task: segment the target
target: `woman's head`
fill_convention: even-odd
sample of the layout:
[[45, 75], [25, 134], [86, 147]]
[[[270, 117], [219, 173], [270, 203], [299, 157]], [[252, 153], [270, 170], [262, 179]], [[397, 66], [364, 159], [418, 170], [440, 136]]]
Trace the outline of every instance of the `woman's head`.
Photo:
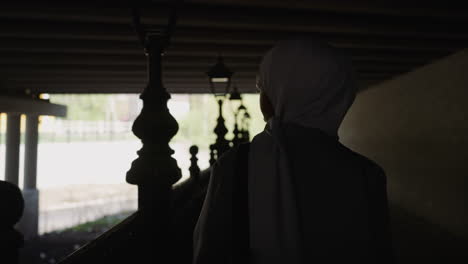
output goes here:
[[305, 37], [278, 42], [264, 57], [261, 64], [257, 84], [260, 91], [261, 108], [266, 120], [273, 115], [286, 123], [295, 123], [303, 126], [319, 128], [330, 134], [336, 135], [339, 126], [344, 116], [354, 100], [356, 91], [353, 72], [349, 61], [343, 53], [326, 44], [310, 38]]

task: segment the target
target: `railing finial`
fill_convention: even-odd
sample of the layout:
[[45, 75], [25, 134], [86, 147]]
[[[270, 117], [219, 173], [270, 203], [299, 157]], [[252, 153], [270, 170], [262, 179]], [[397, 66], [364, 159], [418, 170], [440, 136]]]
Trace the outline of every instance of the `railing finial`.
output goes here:
[[191, 160], [191, 165], [189, 168], [190, 174], [190, 178], [194, 180], [194, 181], [198, 181], [199, 179], [200, 173], [200, 169], [198, 165], [198, 160], [197, 155], [199, 150], [197, 146], [196, 145], [192, 145], [189, 150], [189, 151], [191, 155], [190, 162]]

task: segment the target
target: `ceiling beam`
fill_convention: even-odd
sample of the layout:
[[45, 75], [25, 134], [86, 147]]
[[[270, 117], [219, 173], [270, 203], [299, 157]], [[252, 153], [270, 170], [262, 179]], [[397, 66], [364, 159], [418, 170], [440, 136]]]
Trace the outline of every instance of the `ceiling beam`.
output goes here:
[[[92, 23], [65, 23], [34, 21], [0, 20], [0, 39], [16, 39], [27, 43], [36, 40], [48, 39], [51, 45], [56, 41], [76, 40], [115, 41], [120, 42], [139, 43], [131, 25]], [[447, 50], [452, 51], [468, 46], [468, 39], [450, 40], [435, 37], [415, 39], [411, 38], [396, 38], [381, 36], [356, 36], [352, 34], [342, 34], [322, 32], [311, 34], [317, 38], [326, 41], [335, 46], [345, 48], [350, 47], [393, 49], [424, 50]], [[172, 43], [179, 44], [199, 44], [210, 45], [223, 44], [272, 46], [276, 41], [291, 37], [292, 32], [263, 31], [210, 28], [178, 27], [172, 39]]]
[[[86, 40], [57, 40], [53, 41], [42, 39], [23, 39], [5, 39], [0, 42], [0, 52], [5, 53], [9, 52], [40, 53], [56, 53], [97, 54], [126, 55], [141, 55], [143, 51], [138, 42], [114, 41]], [[272, 45], [243, 45], [225, 44], [173, 43], [167, 50], [166, 55], [171, 56], [207, 56], [216, 57], [220, 52], [224, 56], [247, 57], [261, 57]], [[409, 56], [435, 56], [448, 54], [453, 51], [448, 49], [432, 50], [428, 51], [423, 49], [409, 50], [392, 49], [391, 47], [377, 48], [369, 48], [349, 45], [349, 47], [343, 47], [341, 48], [350, 54], [354, 54], [379, 53], [377, 52], [390, 53], [399, 53]]]
[[[84, 89], [98, 94], [103, 89], [108, 89], [112, 91], [125, 89], [137, 91], [141, 91], [147, 84], [145, 79], [123, 80], [115, 81], [110, 78], [110, 79], [104, 81], [88, 80], [81, 80], [74, 82], [63, 80], [61, 80], [42, 82], [38, 80], [23, 80], [20, 82], [7, 82], [5, 87], [19, 91], [28, 90], [35, 92], [55, 92], [60, 91], [65, 93], [72, 90]], [[200, 89], [204, 91], [208, 89], [208, 81], [204, 78], [187, 77], [183, 78], [174, 76], [162, 78], [165, 87], [170, 88], [174, 86], [189, 87]], [[358, 84], [373, 82], [377, 82], [392, 78], [394, 75], [371, 73], [361, 76], [357, 79]], [[250, 91], [255, 91], [255, 76], [245, 77], [236, 79], [235, 83], [241, 91], [249, 90]], [[5, 88], [0, 88], [1, 90]]]
[[19, 52], [52, 52], [75, 53], [121, 54], [143, 54], [143, 49], [137, 41], [133, 42], [124, 41], [82, 40], [60, 40], [38, 39], [9, 38], [1, 40], [0, 44], [0, 51]]
[[[205, 5], [188, 5], [179, 12], [178, 26], [203, 27], [230, 29], [255, 30], [268, 30], [292, 32], [308, 32], [351, 33], [358, 35], [388, 36], [413, 38], [437, 36], [449, 38], [468, 38], [465, 28], [460, 21], [443, 21], [432, 19], [415, 19], [411, 17], [390, 17], [378, 14], [362, 14], [319, 12], [312, 10], [306, 10], [296, 9], [292, 10], [261, 8], [249, 8], [232, 6], [224, 7]], [[152, 17], [147, 17], [147, 23], [160, 23], [159, 19]]]
[[[9, 73], [16, 72], [25, 74], [32, 73], [52, 72], [56, 73], [72, 71], [73, 72], [113, 72], [117, 73], [124, 72], [142, 72], [146, 73], [147, 69], [147, 65], [117, 65], [113, 64], [105, 65], [81, 64], [50, 64], [46, 63], [32, 64], [18, 64], [4, 63], [0, 62], [0, 73]], [[189, 62], [182, 65], [173, 64], [169, 61], [163, 65], [163, 73], [192, 72], [199, 73], [204, 75], [211, 65], [205, 64], [201, 64], [194, 62]], [[417, 66], [418, 65], [398, 64], [370, 63], [362, 62], [360, 63], [355, 63], [354, 66], [358, 71], [366, 71], [370, 70], [375, 71], [387, 71], [392, 72]], [[229, 64], [229, 68], [235, 73], [242, 72], [247, 72], [256, 73], [258, 70], [258, 64]]]
[[453, 8], [439, 2], [426, 2], [423, 7], [418, 3], [404, 2], [404, 3], [368, 0], [355, 0], [351, 1], [333, 0], [316, 0], [312, 1], [296, 0], [290, 0], [286, 1], [280, 0], [194, 0], [185, 0], [186, 3], [194, 3], [211, 4], [231, 6], [239, 6], [263, 8], [301, 9], [341, 13], [366, 14], [374, 14], [401, 17], [416, 17], [420, 18], [431, 17], [441, 19], [462, 20], [466, 20], [466, 12], [461, 8]]
[[[29, 84], [31, 85], [61, 83], [59, 84], [73, 84], [77, 83], [84, 84], [115, 83], [147, 83], [147, 75], [136, 73], [131, 75], [108, 74], [104, 75], [88, 75], [82, 74], [78, 75], [64, 74], [59, 75], [55, 74], [48, 74], [25, 76], [22, 79], [20, 74], [10, 76], [9, 79], [5, 79], [2, 81], [6, 83]], [[189, 83], [200, 82], [208, 84], [207, 77], [202, 74], [195, 74], [191, 73], [181, 74], [179, 73], [163, 74], [163, 82], [170, 82]], [[395, 75], [394, 73], [372, 72], [361, 72], [357, 74], [360, 79], [364, 79], [387, 78]], [[246, 81], [255, 83], [256, 78], [256, 74], [245, 74], [233, 77], [233, 83], [242, 82]]]
[[[1, 78], [1, 82], [8, 83], [8, 82], [15, 83], [27, 82], [38, 83], [51, 83], [55, 82], [72, 83], [80, 82], [83, 83], [122, 81], [127, 81], [132, 80], [138, 82], [146, 82], [147, 78], [147, 74], [144, 72], [127, 72], [123, 73], [109, 72], [76, 72], [71, 71], [67, 72], [42, 72], [34, 74], [26, 74], [17, 72], [13, 72]], [[173, 80], [185, 82], [201, 81], [207, 83], [205, 73], [183, 72], [163, 73], [163, 81]], [[375, 77], [391, 77], [399, 74], [398, 72], [388, 73], [389, 72], [367, 71], [368, 72], [358, 72], [357, 77], [361, 79], [372, 79]], [[240, 81], [245, 79], [250, 80], [255, 80], [257, 74], [250, 72], [239, 72], [232, 78], [236, 81]]]
[[[336, 33], [321, 32], [319, 33], [306, 33], [310, 36], [328, 43], [333, 46], [340, 48], [347, 48], [351, 49], [356, 48], [384, 49], [397, 50], [440, 50], [452, 51], [464, 48], [468, 46], [468, 39], [460, 39], [450, 40], [435, 37], [431, 38], [399, 38], [383, 36], [371, 36], [361, 35], [357, 36], [352, 34]], [[180, 28], [173, 37], [172, 43], [177, 44], [222, 45], [253, 46], [272, 46], [278, 41], [296, 36], [298, 33], [267, 31], [238, 30], [214, 29]]]
[[[54, 3], [53, 6], [47, 7], [43, 2], [39, 5], [29, 4], [26, 8], [25, 6], [9, 7], [3, 7], [0, 10], [0, 18], [9, 19], [36, 20], [42, 20], [54, 22], [63, 22], [68, 21], [72, 22], [107, 23], [132, 25], [132, 12], [131, 8], [96, 7], [73, 6], [70, 1], [69, 6], [62, 6], [58, 3]], [[170, 11], [166, 5], [160, 5], [155, 10], [154, 16], [158, 18], [163, 26], [167, 23], [167, 21]], [[144, 14], [146, 14], [146, 10], [142, 10]]]
[[[303, 9], [292, 9], [233, 5], [229, 6], [208, 4], [188, 3], [179, 11], [178, 27], [194, 27], [251, 30], [272, 30], [276, 32], [307, 32], [350, 33], [358, 35], [369, 35], [414, 38], [439, 36], [449, 39], [468, 39], [464, 25], [468, 18], [461, 16], [455, 20], [449, 17], [443, 18], [387, 15], [378, 13], [341, 13], [331, 10]], [[92, 22], [122, 24], [131, 25], [130, 9], [102, 8], [67, 8], [57, 9], [49, 8], [29, 9], [25, 8], [11, 9], [6, 8], [0, 14], [0, 18], [8, 19], [41, 20], [64, 22]], [[169, 12], [167, 4], [161, 4], [154, 7], [142, 9], [142, 22], [148, 26], [159, 28], [166, 25]], [[423, 13], [424, 7], [418, 13]]]
[[[46, 84], [31, 86], [25, 84], [15, 87], [18, 91], [26, 89], [39, 93], [141, 93], [146, 85], [142, 83], [122, 83], [94, 84]], [[200, 82], [192, 83], [177, 82], [175, 81], [171, 82], [167, 81], [164, 85], [170, 93], [210, 93], [207, 83]], [[256, 93], [257, 91], [253, 82], [244, 81], [237, 84], [239, 91], [243, 93]], [[377, 79], [362, 80], [358, 82], [358, 86], [361, 90], [366, 88], [370, 85], [380, 82], [387, 78], [381, 78]]]
[[[223, 8], [254, 8], [260, 10], [267, 9], [278, 9], [287, 11], [296, 10], [302, 10], [340, 14], [340, 13], [360, 15], [367, 14], [391, 17], [409, 17], [445, 19], [458, 21], [467, 19], [463, 3], [459, 5], [453, 2], [450, 6], [440, 2], [425, 2], [423, 6], [419, 3], [404, 2], [404, 3], [382, 1], [364, 0], [354, 0], [350, 2], [339, 0], [316, 0], [312, 1], [302, 0], [289, 0], [286, 2], [282, 0], [185, 0], [183, 7], [189, 9], [195, 6], [215, 6]], [[81, 4], [74, 4], [71, 2], [54, 2], [51, 6], [47, 7], [44, 3], [32, 3], [26, 8], [22, 5], [3, 7], [0, 15], [6, 17], [18, 17], [29, 18], [33, 17], [47, 19], [51, 18], [57, 20], [69, 19], [77, 21], [88, 21], [122, 23], [126, 23], [131, 15], [130, 8], [92, 7], [85, 7]], [[170, 4], [171, 0], [159, 0], [157, 1], [145, 2], [141, 9], [143, 16], [150, 16], [158, 14], [169, 14]], [[155, 10], [161, 10], [157, 14]]]
[[57, 22], [59, 21], [13, 19], [7, 18], [2, 18], [0, 21], [0, 37], [5, 38], [27, 38], [48, 39], [52, 40], [59, 39], [84, 39], [105, 40], [138, 41], [138, 38], [131, 23], [125, 24], [95, 23], [97, 22], [71, 22], [67, 21]]
[[[53, 52], [47, 53], [0, 52], [0, 63], [5, 64], [17, 65], [26, 64], [55, 64], [98, 65], [146, 65], [146, 58], [143, 53], [137, 54], [79, 54], [57, 53]], [[415, 54], [404, 54], [408, 56], [396, 56], [392, 53], [388, 53], [382, 52], [366, 54], [363, 52], [355, 51], [349, 55], [354, 63], [396, 64], [411, 65], [420, 65], [428, 62], [433, 56], [429, 53], [418, 54], [421, 56], [415, 56]], [[195, 64], [206, 65], [213, 65], [216, 61], [216, 57], [212, 56], [172, 56], [168, 53], [163, 59], [163, 65], [168, 65], [179, 66]], [[262, 56], [254, 57], [246, 57], [223, 56], [225, 61], [228, 66], [233, 65], [250, 65], [252, 64], [259, 65]]]
[[[34, 63], [3, 63], [3, 60], [0, 64], [0, 81], [2, 78], [11, 79], [12, 74], [22, 75], [22, 78], [28, 78], [28, 76], [33, 76], [45, 74], [54, 75], [65, 75], [70, 72], [73, 72], [73, 75], [81, 73], [86, 74], [92, 72], [98, 79], [100, 74], [106, 74], [111, 72], [117, 75], [126, 75], [132, 73], [139, 73], [147, 75], [147, 66], [140, 63], [135, 65], [114, 63], [115, 64], [94, 64], [90, 63], [74, 64], [68, 64], [46, 63], [42, 62]], [[400, 73], [420, 67], [424, 65], [420, 63], [379, 63], [362, 61], [353, 63], [353, 68], [358, 72], [365, 72]], [[202, 64], [192, 61], [184, 63], [173, 63], [169, 61], [163, 65], [163, 72], [166, 74], [174, 74], [188, 72], [205, 76], [205, 73], [213, 64]], [[228, 63], [229, 67], [234, 73], [235, 78], [239, 72], [257, 73], [259, 68], [258, 63]]]
[[46, 115], [62, 117], [66, 117], [67, 113], [67, 106], [63, 105], [55, 104], [42, 100], [30, 98], [20, 97], [6, 96], [0, 95], [0, 113], [18, 113], [25, 114]]

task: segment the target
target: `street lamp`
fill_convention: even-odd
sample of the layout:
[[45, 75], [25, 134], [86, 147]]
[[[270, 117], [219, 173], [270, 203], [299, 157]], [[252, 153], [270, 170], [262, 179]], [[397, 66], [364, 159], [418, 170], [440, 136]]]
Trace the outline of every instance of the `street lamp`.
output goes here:
[[216, 64], [212, 66], [206, 74], [208, 75], [211, 92], [216, 96], [225, 96], [229, 92], [229, 88], [231, 83], [231, 79], [233, 72], [225, 65], [222, 57], [218, 56]]
[[[225, 139], [225, 135], [226, 135], [228, 131], [224, 123], [225, 121], [223, 115], [222, 110], [224, 99], [229, 92], [229, 88], [231, 83], [231, 79], [233, 72], [225, 65], [222, 57], [218, 56], [216, 64], [212, 66], [206, 74], [207, 74], [209, 80], [209, 84], [211, 92], [217, 100], [219, 108], [219, 115], [217, 120], [217, 124], [214, 130], [217, 137], [215, 143], [210, 146], [211, 155], [218, 158], [225, 152], [230, 148], [229, 141]], [[214, 162], [214, 159], [211, 160]]]

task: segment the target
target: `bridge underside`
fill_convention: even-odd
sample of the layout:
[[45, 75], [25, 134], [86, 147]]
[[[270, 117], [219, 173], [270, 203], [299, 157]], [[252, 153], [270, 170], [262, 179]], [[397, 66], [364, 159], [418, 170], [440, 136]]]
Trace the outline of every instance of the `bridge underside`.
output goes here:
[[[359, 84], [362, 89], [412, 70], [467, 46], [468, 36], [466, 29], [468, 18], [462, 8], [439, 6], [412, 7], [407, 5], [399, 6], [393, 3], [381, 4], [374, 1], [279, 1], [252, 0], [246, 1], [218, 0], [187, 0], [179, 11], [177, 27], [164, 58], [164, 83], [170, 93], [204, 93], [209, 92], [205, 73], [219, 54], [225, 57], [226, 64], [235, 72], [234, 80], [242, 92], [254, 92], [255, 77], [261, 56], [278, 40], [299, 34], [311, 34], [347, 51], [352, 58], [358, 74]], [[35, 6], [1, 7], [0, 15], [0, 93], [22, 93], [26, 90], [48, 93], [140, 93], [146, 84], [146, 63], [141, 46], [132, 26], [131, 8], [97, 8], [57, 4], [48, 6], [40, 5]], [[144, 27], [158, 30], [167, 25], [171, 10], [170, 1], [156, 1], [141, 9]]]

